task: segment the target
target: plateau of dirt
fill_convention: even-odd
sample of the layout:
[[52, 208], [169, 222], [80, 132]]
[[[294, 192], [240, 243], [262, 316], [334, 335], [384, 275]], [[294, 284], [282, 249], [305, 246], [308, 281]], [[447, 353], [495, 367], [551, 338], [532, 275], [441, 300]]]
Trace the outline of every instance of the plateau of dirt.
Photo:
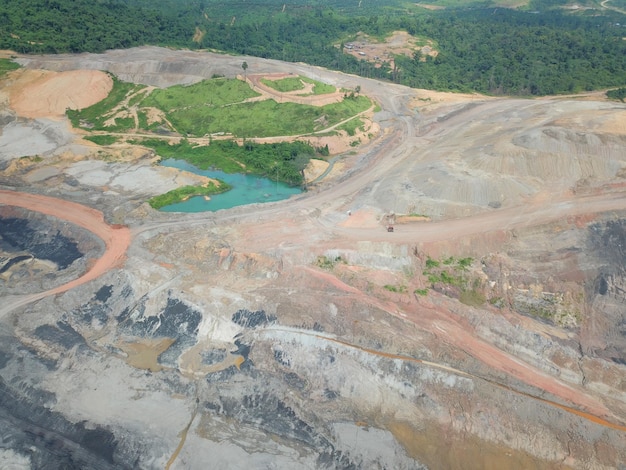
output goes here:
[[[599, 95], [522, 99], [431, 93], [297, 64], [253, 58], [147, 47], [96, 54], [17, 57], [23, 67], [0, 80], [0, 468], [246, 468], [375, 469], [626, 468], [626, 105], [603, 100]], [[81, 108], [104, 97], [111, 88], [107, 71], [124, 80], [159, 87], [191, 83], [217, 75], [244, 79], [260, 90], [261, 76], [302, 75], [370, 96], [380, 107], [367, 115], [368, 127], [356, 145], [348, 136], [334, 136], [329, 161], [315, 161], [308, 167], [309, 191], [285, 201], [199, 214], [161, 213], [146, 204], [148, 197], [201, 180], [198, 176], [159, 167], [151, 151], [124, 143], [102, 148], [86, 141], [64, 118], [64, 108]], [[244, 59], [250, 67], [241, 78]]]
[[418, 52], [424, 58], [427, 56], [434, 57], [438, 56], [438, 52], [431, 41], [421, 41], [405, 31], [395, 31], [383, 41], [377, 40], [364, 33], [358, 33], [354, 41], [344, 44], [343, 52], [353, 56], [358, 59], [373, 63], [379, 66], [386, 62], [392, 70], [393, 69], [396, 56], [401, 55], [412, 57]]

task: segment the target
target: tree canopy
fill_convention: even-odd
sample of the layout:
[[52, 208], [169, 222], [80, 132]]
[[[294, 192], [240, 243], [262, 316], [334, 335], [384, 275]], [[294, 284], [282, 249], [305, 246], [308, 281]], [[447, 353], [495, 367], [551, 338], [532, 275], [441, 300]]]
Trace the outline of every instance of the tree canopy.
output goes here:
[[[455, 7], [431, 12], [412, 4], [408, 6], [399, 0], [383, 0], [357, 8], [357, 2], [344, 0], [318, 1], [293, 0], [289, 3], [270, 0], [260, 3], [200, 0], [13, 0], [0, 4], [0, 48], [26, 53], [94, 52], [147, 44], [210, 49], [295, 62], [300, 61], [370, 77], [395, 81], [409, 86], [452, 91], [475, 91], [492, 94], [545, 95], [624, 86], [626, 79], [626, 19], [618, 12], [596, 8], [564, 9], [560, 0], [535, 0], [521, 9], [496, 8], [485, 3], [458, 0]], [[381, 38], [394, 30], [403, 30], [432, 42], [439, 53], [436, 58], [396, 56], [394, 69], [387, 63], [376, 65], [344, 53], [340, 45], [362, 32]]]

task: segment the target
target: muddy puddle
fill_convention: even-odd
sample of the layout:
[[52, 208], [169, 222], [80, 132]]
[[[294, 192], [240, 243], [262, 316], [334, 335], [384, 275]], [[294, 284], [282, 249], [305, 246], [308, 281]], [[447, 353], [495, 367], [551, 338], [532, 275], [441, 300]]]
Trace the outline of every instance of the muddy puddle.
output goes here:
[[159, 356], [169, 348], [175, 341], [175, 339], [169, 338], [159, 338], [157, 339], [143, 339], [139, 342], [118, 343], [116, 346], [127, 354], [125, 361], [131, 366], [139, 369], [148, 370], [152, 372], [156, 372], [165, 369], [158, 361]]

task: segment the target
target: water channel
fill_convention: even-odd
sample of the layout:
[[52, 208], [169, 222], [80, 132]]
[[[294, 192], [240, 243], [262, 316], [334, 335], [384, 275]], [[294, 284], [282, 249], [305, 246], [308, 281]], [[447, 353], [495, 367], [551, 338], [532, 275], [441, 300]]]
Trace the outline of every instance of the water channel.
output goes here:
[[168, 159], [161, 162], [163, 166], [171, 167], [201, 175], [222, 180], [231, 185], [232, 189], [224, 193], [214, 195], [209, 198], [202, 196], [192, 197], [185, 201], [169, 205], [159, 209], [168, 212], [192, 212], [215, 211], [243, 205], [277, 201], [286, 199], [303, 191], [298, 187], [291, 187], [285, 184], [254, 175], [237, 173], [231, 174], [216, 170], [202, 170], [183, 160]]

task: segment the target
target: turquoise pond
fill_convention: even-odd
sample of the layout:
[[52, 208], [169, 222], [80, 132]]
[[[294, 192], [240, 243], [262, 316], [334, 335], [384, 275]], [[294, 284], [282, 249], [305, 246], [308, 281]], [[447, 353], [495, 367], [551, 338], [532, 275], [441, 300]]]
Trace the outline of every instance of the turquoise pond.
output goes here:
[[168, 159], [161, 162], [163, 166], [171, 167], [224, 181], [232, 186], [231, 191], [211, 196], [209, 200], [202, 196], [193, 197], [183, 202], [169, 205], [159, 209], [166, 212], [192, 212], [215, 211], [243, 205], [277, 201], [286, 199], [303, 191], [298, 187], [290, 187], [282, 183], [277, 183], [268, 179], [248, 174], [231, 174], [216, 170], [202, 170], [182, 160]]

